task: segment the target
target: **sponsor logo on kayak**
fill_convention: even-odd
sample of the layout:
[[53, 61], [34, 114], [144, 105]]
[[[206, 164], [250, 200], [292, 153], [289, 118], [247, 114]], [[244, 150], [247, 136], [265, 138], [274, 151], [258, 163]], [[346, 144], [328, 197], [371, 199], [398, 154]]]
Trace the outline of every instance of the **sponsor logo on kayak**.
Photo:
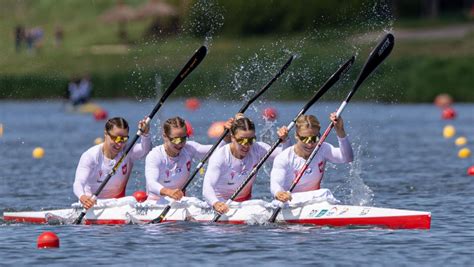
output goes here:
[[360, 213], [361, 216], [366, 215], [369, 213], [370, 209], [371, 208], [364, 208]]
[[346, 207], [342, 209], [341, 212], [340, 211], [338, 215], [340, 215], [344, 214], [349, 211], [349, 208]]
[[136, 211], [137, 215], [147, 215], [149, 210], [149, 207], [147, 206], [140, 206], [142, 205], [138, 206], [138, 205], [134, 208], [136, 208]]
[[318, 210], [316, 209], [315, 209], [311, 210], [311, 212], [309, 214], [310, 217], [316, 217], [316, 216], [318, 212]]
[[316, 217], [321, 217], [325, 215], [328, 211], [327, 209], [324, 209], [320, 211], [319, 214], [316, 215]]
[[331, 210], [325, 215], [330, 216], [331, 216], [335, 214], [335, 212], [336, 214], [338, 210], [337, 207], [335, 207], [331, 208]]

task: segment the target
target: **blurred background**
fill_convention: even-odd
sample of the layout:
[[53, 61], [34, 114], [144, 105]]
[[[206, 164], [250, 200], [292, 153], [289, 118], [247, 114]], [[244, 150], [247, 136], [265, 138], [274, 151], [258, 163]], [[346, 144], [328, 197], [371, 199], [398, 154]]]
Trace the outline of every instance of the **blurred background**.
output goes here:
[[[210, 52], [205, 61], [173, 97], [195, 96], [216, 99], [234, 99], [255, 85], [259, 86], [279, 68], [291, 53], [298, 56], [285, 83], [275, 85], [274, 100], [300, 100], [304, 92], [313, 92], [341, 63], [354, 54], [358, 56], [356, 66], [361, 67], [369, 52], [385, 32], [395, 32], [396, 45], [392, 55], [372, 81], [372, 90], [364, 90], [356, 98], [391, 103], [416, 102], [431, 102], [438, 93], [448, 93], [458, 102], [474, 102], [474, 91], [472, 87], [474, 68], [474, 5], [472, 0], [397, 0], [377, 1], [357, 0], [335, 1], [325, 0], [317, 1], [263, 0], [243, 1], [195, 0], [2, 0], [0, 12], [0, 99], [66, 98], [70, 93], [70, 85], [86, 80], [93, 84], [92, 96], [99, 98], [154, 98], [160, 94], [161, 85], [167, 86], [195, 49], [204, 44], [209, 46]], [[354, 79], [358, 69], [351, 72]]]

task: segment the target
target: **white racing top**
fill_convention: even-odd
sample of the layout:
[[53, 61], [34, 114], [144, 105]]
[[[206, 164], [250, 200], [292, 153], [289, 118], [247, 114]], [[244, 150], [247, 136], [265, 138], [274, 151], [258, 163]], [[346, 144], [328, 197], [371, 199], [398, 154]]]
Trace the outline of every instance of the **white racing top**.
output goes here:
[[[335, 147], [328, 143], [324, 142], [318, 152], [309, 165], [307, 169], [294, 189], [293, 192], [302, 192], [320, 189], [320, 185], [323, 175], [326, 161], [329, 161], [333, 163], [347, 163], [353, 161], [353, 151], [347, 136], [344, 138], [338, 138], [339, 148]], [[278, 155], [273, 162], [273, 167], [271, 173], [271, 192], [274, 196], [277, 192], [284, 191], [288, 191], [295, 177], [305, 164], [306, 160], [295, 153], [294, 146], [291, 146]]]
[[[224, 202], [230, 198], [260, 160], [267, 152], [271, 148], [268, 144], [261, 142], [256, 142], [251, 147], [247, 155], [242, 159], [238, 159], [231, 154], [230, 144], [225, 145], [214, 152], [209, 161], [208, 168], [205, 175], [203, 185], [203, 197], [210, 205], [214, 205], [216, 202], [220, 201]], [[241, 201], [249, 199], [251, 195], [252, 186], [256, 176], [254, 176], [238, 195], [235, 199], [235, 201]], [[270, 156], [270, 160], [272, 160], [284, 149], [281, 147], [277, 147]], [[284, 143], [288, 144], [289, 142]]]
[[[191, 165], [193, 159], [196, 158], [201, 159], [212, 147], [212, 145], [203, 145], [194, 141], [187, 141], [185, 145], [180, 152], [178, 156], [174, 157], [168, 156], [163, 145], [157, 146], [150, 152], [146, 158], [145, 170], [146, 180], [146, 186], [149, 199], [156, 199], [160, 198], [160, 190], [163, 188], [177, 189], [182, 187], [187, 181], [190, 175]], [[221, 147], [225, 142], [220, 142]]]
[[[83, 153], [77, 166], [74, 184], [73, 186], [74, 194], [79, 198], [83, 195], [93, 195], [106, 177], [123, 154], [124, 151], [119, 152], [117, 156], [113, 159], [106, 158], [103, 153], [103, 143], [92, 147]], [[114, 198], [123, 197], [125, 194], [126, 186], [133, 166], [133, 162], [144, 157], [150, 151], [152, 146], [150, 135], [142, 135], [140, 143], [134, 145], [127, 156], [126, 156], [114, 175], [110, 179], [97, 197], [100, 198]]]

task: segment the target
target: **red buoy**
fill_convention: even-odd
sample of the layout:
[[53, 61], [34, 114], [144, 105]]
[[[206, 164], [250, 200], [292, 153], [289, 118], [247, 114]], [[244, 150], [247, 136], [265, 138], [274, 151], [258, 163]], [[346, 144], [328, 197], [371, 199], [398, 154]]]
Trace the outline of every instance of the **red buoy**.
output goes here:
[[470, 176], [474, 176], [474, 165], [472, 166], [470, 166], [467, 170], [467, 174]]
[[192, 97], [193, 98], [188, 98], [185, 102], [185, 104], [186, 108], [192, 111], [193, 111], [197, 110], [200, 106], [200, 102], [198, 98]]
[[445, 108], [444, 108], [442, 112], [442, 118], [446, 120], [450, 120], [455, 118], [457, 114], [456, 115], [456, 111], [453, 108], [449, 107]]
[[43, 232], [42, 234], [38, 236], [37, 244], [37, 248], [41, 249], [48, 248], [59, 248], [60, 243], [59, 240], [58, 236], [53, 232]]
[[263, 110], [262, 115], [264, 118], [265, 119], [269, 121], [274, 121], [277, 117], [277, 113], [276, 109], [272, 108], [273, 107], [268, 107]]
[[185, 122], [186, 126], [187, 134], [190, 138], [191, 135], [192, 137], [194, 133], [194, 130], [190, 122], [186, 120]]
[[141, 203], [142, 202], [146, 201], [148, 196], [146, 192], [142, 191], [137, 191], [133, 193], [133, 197], [139, 202]]
[[98, 109], [98, 110], [93, 113], [95, 114], [93, 114], [96, 121], [104, 120], [107, 119], [108, 115], [107, 111], [106, 111], [102, 109]]

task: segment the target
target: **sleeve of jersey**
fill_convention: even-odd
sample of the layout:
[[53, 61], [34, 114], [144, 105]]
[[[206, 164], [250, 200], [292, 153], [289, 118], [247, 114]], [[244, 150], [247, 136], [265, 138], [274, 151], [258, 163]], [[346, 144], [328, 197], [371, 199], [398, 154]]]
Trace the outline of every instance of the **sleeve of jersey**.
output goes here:
[[337, 148], [328, 143], [324, 143], [326, 147], [325, 149], [325, 153], [324, 155], [327, 160], [333, 163], [345, 163], [352, 162], [353, 160], [353, 151], [349, 140], [347, 136], [343, 138], [338, 137], [339, 147]]
[[94, 168], [93, 167], [94, 160], [91, 156], [86, 153], [83, 153], [78, 164], [76, 171], [73, 187], [74, 194], [79, 198], [83, 195], [89, 195], [92, 193], [87, 191], [86, 190], [88, 177], [90, 177], [90, 175]]
[[193, 152], [193, 157], [196, 157], [198, 160], [202, 158], [212, 147], [212, 145], [203, 145], [197, 142], [193, 141], [190, 141], [186, 143], [192, 148]]
[[142, 134], [140, 138], [141, 140], [139, 144], [135, 144], [131, 151], [130, 156], [133, 161], [139, 160], [140, 159], [144, 157], [151, 151], [152, 147], [151, 138], [150, 134], [144, 135], [146, 134]]
[[[281, 145], [277, 147], [276, 147], [274, 151], [273, 151], [269, 157], [269, 160], [274, 160], [276, 156], [278, 156], [285, 148], [285, 147]], [[264, 149], [263, 154], [262, 152], [262, 157], [266, 154], [271, 147], [271, 146], [263, 142], [258, 142], [259, 146]], [[284, 143], [283, 145], [285, 145]]]
[[160, 191], [164, 186], [158, 182], [160, 173], [159, 170], [159, 162], [160, 164], [159, 154], [157, 150], [154, 150], [147, 155], [145, 163], [146, 188], [150, 192], [158, 196], [160, 195]]
[[203, 196], [206, 201], [212, 206], [220, 200], [217, 197], [214, 189], [216, 186], [221, 173], [221, 166], [223, 166], [223, 160], [224, 156], [222, 152], [223, 152], [224, 148], [221, 148], [210, 158], [207, 171], [206, 172], [203, 183]]
[[284, 157], [276, 157], [273, 163], [273, 165], [270, 176], [270, 189], [273, 196], [275, 196], [277, 192], [287, 191], [287, 189], [284, 189], [285, 180], [286, 176], [285, 159]]

